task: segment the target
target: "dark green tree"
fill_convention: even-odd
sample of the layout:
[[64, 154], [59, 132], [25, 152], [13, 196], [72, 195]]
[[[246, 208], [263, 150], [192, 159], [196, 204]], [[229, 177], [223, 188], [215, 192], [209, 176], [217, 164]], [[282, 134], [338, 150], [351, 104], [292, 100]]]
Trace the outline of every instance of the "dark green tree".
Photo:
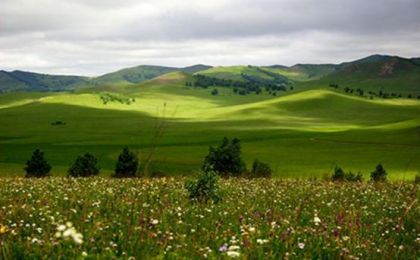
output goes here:
[[382, 164], [378, 164], [376, 167], [375, 171], [371, 172], [371, 181], [378, 182], [382, 182], [386, 181], [387, 177], [387, 173]]
[[84, 177], [95, 176], [99, 174], [100, 169], [98, 165], [98, 161], [96, 157], [89, 153], [87, 153], [82, 156], [78, 156], [74, 163], [73, 164], [69, 169], [68, 171], [68, 175], [72, 177]]
[[211, 169], [220, 175], [224, 177], [233, 176], [238, 176], [246, 171], [245, 163], [241, 157], [241, 148], [239, 139], [235, 138], [231, 141], [225, 137], [222, 141], [221, 145], [216, 148], [210, 146], [208, 155], [204, 158], [203, 169], [206, 170]]
[[258, 160], [254, 160], [251, 171], [251, 173], [250, 177], [259, 178], [257, 177], [270, 178], [272, 174], [272, 170], [268, 164], [261, 162]]
[[119, 156], [116, 164], [114, 177], [121, 177], [119, 178], [128, 177], [135, 177], [138, 169], [139, 162], [137, 156], [134, 152], [128, 151], [130, 150], [126, 147], [122, 151]]
[[217, 89], [213, 89], [211, 92], [212, 95], [215, 96], [219, 94], [219, 93]]
[[44, 157], [44, 153], [42, 152], [38, 149], [36, 149], [33, 153], [31, 158], [26, 162], [26, 165], [24, 169], [26, 173], [25, 177], [46, 177], [50, 175], [51, 167], [50, 165]]

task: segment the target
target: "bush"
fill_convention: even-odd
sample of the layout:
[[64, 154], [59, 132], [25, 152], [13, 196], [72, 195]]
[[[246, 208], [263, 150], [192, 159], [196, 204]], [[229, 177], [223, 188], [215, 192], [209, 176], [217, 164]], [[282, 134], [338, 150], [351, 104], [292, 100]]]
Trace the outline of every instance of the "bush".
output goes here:
[[371, 172], [371, 181], [378, 182], [382, 182], [386, 181], [387, 177], [387, 173], [383, 166], [380, 164], [379, 163], [376, 167], [375, 171]]
[[356, 174], [351, 173], [353, 172], [349, 172], [345, 174], [345, 179], [346, 181], [355, 182], [361, 182], [363, 181], [363, 177], [361, 173], [359, 172]]
[[258, 160], [254, 160], [252, 167], [251, 173], [250, 177], [259, 177], [270, 178], [272, 174], [272, 170], [268, 164], [261, 162]]
[[218, 181], [217, 174], [211, 170], [206, 171], [201, 171], [200, 175], [196, 181], [188, 181], [185, 183], [185, 187], [187, 190], [189, 195], [189, 199], [193, 201], [197, 201], [199, 202], [206, 203], [211, 199], [214, 203], [218, 203], [222, 198], [218, 195]]
[[139, 164], [138, 159], [136, 154], [130, 151], [129, 150], [128, 148], [124, 148], [122, 152], [121, 152], [119, 156], [116, 164], [114, 177], [120, 177], [118, 178], [127, 177], [135, 177], [138, 167]]
[[209, 170], [213, 170], [220, 175], [224, 177], [233, 176], [238, 176], [245, 172], [246, 170], [245, 164], [241, 157], [241, 148], [239, 139], [235, 138], [230, 142], [228, 138], [225, 137], [222, 141], [221, 145], [216, 148], [210, 146], [208, 155], [204, 158], [203, 168], [205, 171]]
[[86, 177], [98, 175], [100, 170], [97, 159], [96, 157], [88, 153], [86, 153], [86, 154], [82, 156], [78, 156], [77, 158], [71, 167], [70, 167], [68, 171], [68, 175], [72, 177]]
[[420, 174], [418, 174], [416, 175], [414, 180], [415, 184], [420, 184]]
[[360, 172], [356, 174], [352, 173], [351, 171], [347, 173], [346, 173], [339, 167], [335, 167], [334, 171], [331, 177], [331, 180], [334, 181], [342, 181], [357, 182], [361, 182], [363, 179], [363, 177], [361, 173]]
[[33, 153], [31, 158], [26, 162], [26, 165], [24, 169], [26, 173], [25, 177], [48, 177], [51, 170], [51, 167], [44, 157], [44, 153], [42, 152], [38, 149], [36, 149]]
[[334, 171], [331, 178], [332, 181], [344, 181], [344, 176], [345, 174], [341, 167], [335, 167]]

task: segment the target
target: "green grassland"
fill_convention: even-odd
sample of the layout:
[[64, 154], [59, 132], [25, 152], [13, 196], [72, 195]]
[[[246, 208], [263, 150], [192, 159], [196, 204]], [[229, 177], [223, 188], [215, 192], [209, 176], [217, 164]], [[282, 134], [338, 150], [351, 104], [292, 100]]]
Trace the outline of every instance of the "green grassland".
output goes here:
[[[420, 101], [413, 99], [371, 99], [349, 95], [313, 84], [309, 87], [296, 85], [296, 90], [283, 92], [277, 98], [265, 93], [242, 96], [234, 94], [231, 89], [222, 87], [203, 89], [185, 86], [185, 81], [192, 79], [190, 74], [176, 71], [139, 84], [106, 86], [72, 92], [49, 93], [21, 92], [0, 95], [0, 176], [23, 175], [23, 165], [35, 148], [42, 149], [53, 166], [52, 175], [65, 175], [68, 168], [77, 155], [87, 152], [95, 154], [99, 159], [103, 175], [108, 175], [112, 172], [118, 152], [125, 146], [137, 150], [143, 159], [150, 151], [157, 124], [165, 122], [164, 134], [159, 142], [154, 159], [154, 167], [171, 175], [186, 175], [199, 168], [209, 145], [217, 145], [224, 136], [241, 138], [244, 158], [249, 166], [257, 158], [272, 165], [276, 177], [320, 177], [329, 172], [337, 165], [354, 172], [361, 171], [366, 179], [377, 163], [383, 163], [391, 179], [411, 179], [420, 169]], [[113, 100], [105, 104], [100, 96], [111, 93], [121, 99], [135, 99], [130, 105]], [[219, 95], [213, 97], [209, 92], [214, 88], [219, 89]], [[50, 125], [57, 120], [64, 121], [65, 125]]]

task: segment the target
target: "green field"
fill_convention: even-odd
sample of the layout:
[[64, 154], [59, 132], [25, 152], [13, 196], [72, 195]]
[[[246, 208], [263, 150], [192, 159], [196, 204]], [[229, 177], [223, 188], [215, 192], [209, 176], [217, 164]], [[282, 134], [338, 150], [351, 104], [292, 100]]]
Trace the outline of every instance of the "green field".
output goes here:
[[[217, 145], [224, 136], [241, 139], [243, 154], [248, 166], [257, 158], [270, 164], [276, 177], [320, 177], [331, 172], [336, 165], [355, 172], [361, 171], [366, 179], [377, 163], [383, 163], [391, 179], [411, 179], [420, 169], [420, 101], [413, 99], [370, 99], [346, 94], [312, 82], [310, 86], [296, 84], [296, 90], [283, 92], [274, 97], [264, 92], [259, 95], [253, 94], [242, 96], [233, 94], [231, 89], [219, 87], [219, 95], [213, 97], [209, 92], [214, 88], [206, 89], [185, 86], [185, 81], [190, 79], [191, 75], [181, 72], [173, 72], [140, 84], [105, 86], [73, 92], [14, 92], [0, 95], [0, 176], [23, 176], [23, 165], [36, 147], [42, 149], [53, 167], [52, 175], [65, 175], [70, 164], [78, 154], [90, 152], [97, 156], [104, 175], [109, 175], [113, 170], [117, 155], [124, 146], [137, 150], [143, 159], [149, 153], [155, 133], [156, 124], [165, 122], [164, 134], [158, 143], [157, 151], [153, 159], [155, 168], [170, 175], [187, 175], [199, 168], [210, 145]], [[113, 101], [104, 104], [101, 97], [109, 94], [123, 100], [135, 99], [134, 103], [128, 104]], [[50, 125], [56, 121], [64, 121], [66, 125]]]

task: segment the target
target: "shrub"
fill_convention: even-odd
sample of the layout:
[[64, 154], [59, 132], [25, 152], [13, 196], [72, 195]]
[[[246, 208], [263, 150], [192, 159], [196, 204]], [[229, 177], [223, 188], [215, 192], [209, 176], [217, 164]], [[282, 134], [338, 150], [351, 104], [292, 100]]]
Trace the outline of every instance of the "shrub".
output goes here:
[[387, 173], [383, 166], [380, 164], [379, 163], [376, 167], [375, 171], [371, 172], [371, 181], [377, 182], [381, 182], [386, 181], [387, 175]]
[[44, 177], [49, 176], [50, 170], [51, 172], [51, 167], [44, 157], [44, 153], [42, 152], [38, 149], [36, 149], [33, 153], [31, 158], [26, 162], [26, 165], [24, 169], [26, 173], [25, 177]]
[[200, 175], [196, 181], [188, 181], [185, 183], [185, 187], [187, 190], [189, 195], [189, 199], [193, 201], [197, 201], [199, 202], [206, 203], [211, 199], [214, 203], [218, 203], [221, 199], [218, 193], [218, 181], [217, 174], [211, 170], [203, 171], [200, 174]]
[[361, 173], [359, 172], [356, 174], [354, 174], [351, 172], [345, 174], [345, 180], [348, 181], [355, 182], [359, 182], [363, 181], [363, 177]]
[[363, 177], [361, 173], [360, 172], [356, 174], [352, 173], [351, 171], [347, 173], [342, 170], [343, 169], [339, 167], [335, 167], [334, 171], [331, 177], [331, 180], [334, 181], [342, 181], [357, 182], [361, 182], [363, 179]]
[[241, 157], [241, 148], [239, 139], [235, 138], [230, 142], [228, 138], [225, 137], [222, 141], [221, 145], [216, 148], [210, 146], [208, 155], [204, 158], [203, 168], [205, 171], [209, 170], [213, 170], [220, 175], [226, 177], [231, 176], [238, 176], [245, 172], [246, 169], [245, 164]]
[[272, 174], [272, 170], [268, 164], [261, 162], [258, 160], [254, 160], [252, 167], [251, 173], [251, 177], [259, 177], [270, 178]]
[[420, 174], [418, 174], [416, 175], [414, 180], [415, 184], [420, 184]]
[[334, 171], [331, 178], [332, 181], [344, 181], [344, 176], [345, 174], [341, 167], [335, 167]]
[[129, 150], [128, 148], [124, 148], [122, 152], [121, 152], [119, 156], [116, 164], [114, 177], [135, 177], [138, 167], [139, 164], [138, 159], [136, 154], [130, 151]]
[[86, 177], [98, 175], [100, 170], [97, 159], [96, 157], [88, 153], [86, 153], [86, 154], [82, 156], [78, 156], [77, 158], [71, 167], [70, 167], [68, 171], [68, 175], [72, 177]]

